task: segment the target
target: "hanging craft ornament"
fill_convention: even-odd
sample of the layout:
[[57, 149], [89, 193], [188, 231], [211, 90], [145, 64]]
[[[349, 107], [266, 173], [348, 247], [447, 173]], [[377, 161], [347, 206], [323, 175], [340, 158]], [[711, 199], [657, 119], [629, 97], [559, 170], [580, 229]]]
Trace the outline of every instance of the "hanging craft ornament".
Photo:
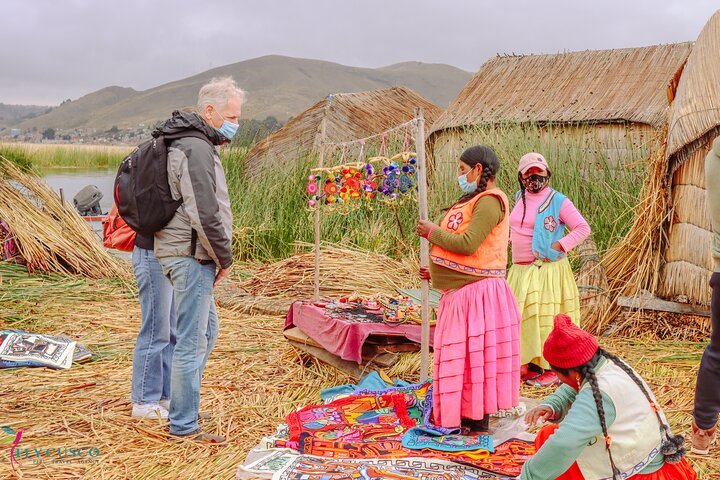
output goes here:
[[[308, 206], [312, 209], [323, 207], [347, 214], [365, 204], [380, 201], [388, 203], [395, 203], [411, 198], [417, 189], [417, 161], [415, 152], [404, 151], [389, 158], [382, 156], [370, 158], [367, 163], [359, 162], [340, 165], [335, 167], [314, 169], [309, 176], [306, 191], [308, 197]], [[346, 152], [343, 147], [342, 159]]]

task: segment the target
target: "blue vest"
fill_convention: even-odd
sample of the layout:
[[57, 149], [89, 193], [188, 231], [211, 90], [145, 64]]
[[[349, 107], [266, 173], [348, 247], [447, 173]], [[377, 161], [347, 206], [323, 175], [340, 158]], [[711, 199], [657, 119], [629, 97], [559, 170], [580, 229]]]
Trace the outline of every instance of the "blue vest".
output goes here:
[[[560, 222], [560, 211], [566, 196], [550, 188], [550, 193], [538, 208], [536, 215], [532, 240], [532, 249], [539, 258], [551, 261], [555, 261], [565, 256], [565, 254], [552, 248], [551, 245], [565, 236], [565, 224]], [[516, 203], [520, 197], [520, 192], [516, 192]]]

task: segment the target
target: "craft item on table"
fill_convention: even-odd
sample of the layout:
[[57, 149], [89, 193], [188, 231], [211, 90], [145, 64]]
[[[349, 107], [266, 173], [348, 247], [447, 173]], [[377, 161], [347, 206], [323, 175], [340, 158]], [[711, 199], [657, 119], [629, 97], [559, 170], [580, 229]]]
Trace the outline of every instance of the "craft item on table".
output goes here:
[[487, 477], [477, 469], [441, 460], [414, 457], [398, 459], [374, 459], [360, 460], [329, 458], [322, 458], [305, 455], [300, 455], [293, 459], [279, 472], [274, 476], [272, 480], [347, 480], [351, 479], [376, 480], [474, 480]]
[[384, 395], [366, 395], [343, 398], [327, 404], [312, 405], [291, 413], [287, 417], [290, 441], [299, 441], [304, 437], [313, 437], [325, 440], [363, 442], [390, 439], [400, 439], [405, 431], [415, 425], [415, 421], [409, 417], [404, 395], [395, 393]]
[[[320, 301], [304, 300], [294, 302], [289, 309], [284, 329], [286, 330], [296, 326], [305, 334], [327, 351], [345, 360], [352, 361], [359, 364], [363, 362], [363, 346], [370, 335], [376, 335], [399, 336], [404, 337], [415, 343], [421, 343], [421, 326], [412, 323], [390, 324], [386, 322], [384, 316], [369, 312], [359, 303], [332, 301]], [[433, 335], [431, 330], [431, 343]]]
[[402, 440], [402, 445], [407, 448], [414, 450], [433, 449], [448, 452], [456, 452], [475, 451], [482, 450], [490, 453], [494, 452], [492, 436], [488, 435], [473, 436], [453, 435], [444, 435], [440, 434], [434, 430], [424, 428], [419, 426], [412, 428], [405, 433]]

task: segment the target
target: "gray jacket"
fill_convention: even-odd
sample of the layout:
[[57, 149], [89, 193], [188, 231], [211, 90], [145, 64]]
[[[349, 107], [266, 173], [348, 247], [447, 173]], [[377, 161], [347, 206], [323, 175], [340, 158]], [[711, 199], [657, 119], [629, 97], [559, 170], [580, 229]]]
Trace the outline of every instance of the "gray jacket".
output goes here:
[[193, 229], [196, 233], [195, 253], [194, 257], [200, 260], [212, 260], [221, 268], [228, 268], [232, 263], [232, 216], [227, 184], [223, 168], [217, 150], [219, 144], [228, 141], [217, 130], [208, 125], [196, 113], [174, 112], [173, 117], [162, 124], [159, 128], [164, 134], [177, 134], [189, 130], [196, 130], [204, 134], [213, 145], [200, 138], [194, 137], [185, 137], [171, 141], [168, 147], [167, 167], [168, 171], [168, 181], [173, 198], [178, 199], [182, 198], [183, 202], [167, 226], [155, 234], [154, 252], [157, 258], [177, 256], [192, 256], [193, 238]]

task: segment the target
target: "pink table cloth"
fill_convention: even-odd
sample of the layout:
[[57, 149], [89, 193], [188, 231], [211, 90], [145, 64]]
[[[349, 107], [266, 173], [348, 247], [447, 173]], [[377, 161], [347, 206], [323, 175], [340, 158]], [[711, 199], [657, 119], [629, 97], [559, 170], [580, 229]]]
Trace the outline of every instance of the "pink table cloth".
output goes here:
[[[297, 301], [292, 304], [287, 316], [284, 329], [286, 330], [295, 326], [330, 352], [346, 360], [362, 363], [362, 347], [369, 335], [401, 335], [416, 343], [421, 343], [421, 325], [407, 323], [396, 325], [384, 323], [374, 323], [359, 321], [350, 321], [346, 319], [328, 315], [325, 309], [306, 301]], [[435, 327], [431, 327], [430, 344], [432, 344]]]

